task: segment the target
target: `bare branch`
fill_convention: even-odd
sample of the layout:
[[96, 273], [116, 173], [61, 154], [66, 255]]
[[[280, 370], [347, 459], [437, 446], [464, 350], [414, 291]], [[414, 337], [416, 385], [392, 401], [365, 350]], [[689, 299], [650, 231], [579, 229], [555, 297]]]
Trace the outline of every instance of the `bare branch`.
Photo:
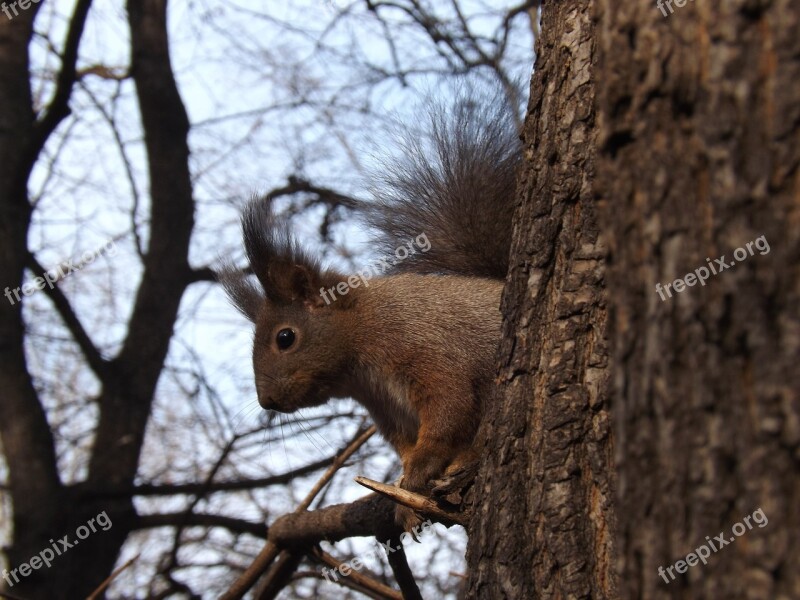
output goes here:
[[[240, 600], [275, 559], [278, 554], [278, 546], [271, 538], [251, 565], [223, 596], [220, 600]], [[334, 461], [326, 472], [315, 485], [293, 514], [303, 514], [308, 508], [313, 500], [322, 488], [328, 483], [335, 473], [346, 461], [356, 451], [377, 431], [374, 425], [365, 431], [357, 433], [355, 437]], [[318, 513], [322, 511], [314, 511]]]
[[87, 597], [87, 600], [96, 600], [102, 597], [103, 593], [108, 587], [121, 573], [132, 565], [139, 558], [140, 554], [137, 554], [121, 566], [112, 572], [110, 576], [103, 581], [98, 588]]
[[352, 537], [387, 536], [399, 530], [394, 522], [394, 502], [378, 494], [370, 494], [350, 503], [338, 504], [308, 512], [291, 513], [278, 518], [270, 527], [269, 539], [281, 547], [299, 546], [306, 547], [323, 540], [333, 542]]
[[399, 540], [399, 536], [394, 536], [391, 541], [396, 543], [394, 552], [387, 552], [387, 557], [391, 568], [397, 582], [401, 590], [404, 600], [422, 600], [421, 594], [408, 563], [404, 548]]
[[79, 81], [90, 75], [94, 75], [102, 79], [117, 81], [123, 81], [130, 78], [130, 73], [128, 69], [124, 67], [112, 67], [101, 64], [94, 64], [78, 70], [76, 76]]
[[254, 597], [258, 600], [273, 600], [290, 581], [292, 577], [303, 557], [303, 553], [283, 551], [265, 577], [263, 582]]
[[275, 485], [283, 485], [290, 482], [298, 477], [312, 473], [332, 463], [335, 457], [329, 457], [281, 474], [268, 477], [245, 480], [215, 482], [206, 484], [200, 483], [172, 484], [143, 484], [127, 490], [109, 492], [110, 495], [155, 496], [186, 494], [197, 494], [203, 491], [207, 493], [239, 491], [243, 490], [258, 489]]
[[[370, 591], [390, 600], [404, 600], [403, 595], [395, 590], [358, 571], [353, 570], [346, 578], [336, 579], [336, 582], [343, 586], [347, 580], [351, 580], [360, 586]], [[319, 548], [313, 548], [311, 555], [316, 559], [334, 569], [338, 570], [344, 563]]]
[[214, 514], [192, 513], [187, 516], [183, 510], [179, 512], [141, 515], [136, 518], [133, 529], [139, 530], [163, 527], [175, 527], [180, 525], [189, 526], [212, 527], [224, 528], [235, 533], [244, 534], [249, 534], [262, 539], [267, 536], [268, 530], [265, 524]]
[[357, 209], [363, 202], [351, 197], [343, 195], [329, 188], [315, 185], [304, 179], [293, 175], [288, 178], [287, 185], [273, 190], [268, 193], [266, 197], [271, 200], [283, 196], [301, 193], [307, 193], [316, 196], [316, 200], [312, 204], [322, 203], [327, 204], [332, 208], [340, 206], [351, 209]]
[[[68, 330], [79, 347], [91, 369], [101, 381], [108, 381], [110, 364], [102, 356], [78, 318], [67, 298], [58, 286], [45, 286], [43, 289], [46, 295], [50, 298]], [[26, 266], [35, 274], [41, 274], [45, 272], [45, 268], [41, 265], [33, 254], [29, 252]]]
[[46, 111], [35, 124], [33, 138], [27, 159], [33, 163], [50, 135], [62, 120], [70, 114], [69, 101], [74, 84], [77, 79], [77, 71], [76, 66], [78, 54], [78, 50], [91, 4], [91, 0], [78, 0], [71, 18], [64, 47], [64, 51], [61, 57], [61, 68], [57, 77], [56, 90], [52, 100]]
[[365, 487], [385, 496], [393, 501], [413, 509], [418, 512], [431, 516], [444, 523], [453, 523], [465, 525], [469, 522], [469, 514], [442, 509], [438, 503], [430, 498], [408, 491], [396, 486], [381, 483], [358, 475], [354, 481]]

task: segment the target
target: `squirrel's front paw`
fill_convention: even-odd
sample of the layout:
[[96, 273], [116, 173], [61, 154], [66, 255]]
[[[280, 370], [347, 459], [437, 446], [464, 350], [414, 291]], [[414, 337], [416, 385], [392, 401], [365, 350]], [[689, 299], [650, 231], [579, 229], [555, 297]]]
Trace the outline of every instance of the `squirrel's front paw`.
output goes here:
[[[413, 509], [402, 505], [397, 505], [395, 511], [395, 523], [405, 531], [413, 533], [418, 531], [423, 522], [422, 520]], [[419, 541], [415, 537], [415, 541]]]

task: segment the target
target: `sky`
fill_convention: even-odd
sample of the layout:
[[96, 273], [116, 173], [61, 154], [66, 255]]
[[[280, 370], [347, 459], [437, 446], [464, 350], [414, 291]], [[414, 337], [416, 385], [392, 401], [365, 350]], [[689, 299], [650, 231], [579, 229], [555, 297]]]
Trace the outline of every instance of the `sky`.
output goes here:
[[[194, 267], [215, 266], [224, 258], [243, 264], [238, 220], [240, 209], [250, 197], [281, 186], [292, 173], [359, 198], [369, 197], [369, 173], [379, 167], [399, 122], [402, 130], [423, 133], [420, 104], [425, 93], [440, 97], [449, 93], [438, 72], [445, 61], [426, 37], [396, 14], [388, 13], [396, 51], [386, 41], [387, 31], [360, 3], [337, 0], [238, 1], [175, 0], [168, 12], [173, 69], [191, 122], [190, 161], [197, 211], [190, 260]], [[75, 89], [71, 103], [73, 113], [53, 135], [30, 180], [29, 191], [35, 210], [29, 244], [45, 269], [112, 243], [115, 248], [60, 283], [96, 344], [108, 358], [119, 350], [142, 271], [139, 252], [147, 247], [149, 206], [146, 161], [133, 83], [86, 75]], [[255, 400], [251, 363], [252, 327], [230, 305], [215, 283], [192, 284], [183, 299], [165, 371], [160, 381], [141, 468], [143, 479], [165, 480], [207, 468], [220, 451], [221, 438], [257, 427], [263, 415]], [[27, 357], [53, 428], [60, 433], [59, 462], [65, 481], [79, 481], [84, 475], [96, 411], [82, 400], [98, 393], [98, 384], [85, 364], [76, 359], [77, 350], [43, 293], [24, 299], [24, 314], [29, 327]], [[281, 472], [324, 456], [341, 447], [360, 423], [353, 417], [327, 429], [265, 442], [242, 452], [239, 475]], [[121, 75], [129, 62], [129, 36], [122, 2], [95, 0], [80, 49], [79, 67], [88, 71], [100, 64]], [[374, 260], [364, 227], [350, 219], [334, 227], [332, 243], [323, 243], [318, 233], [322, 210], [317, 208], [291, 221], [298, 238], [330, 264], [349, 271]], [[37, 108], [45, 105], [53, 91], [53, 72], [59, 65], [51, 50], [60, 48], [72, 0], [43, 2], [35, 24], [37, 35], [31, 47], [32, 87]], [[375, 438], [363, 453], [369, 457], [334, 486], [326, 502], [354, 500], [365, 492], [350, 479], [356, 473], [381, 480], [394, 465], [385, 443]], [[523, 15], [511, 31], [506, 69], [526, 90], [533, 61], [530, 27]], [[291, 510], [314, 477], [281, 494], [270, 489], [254, 501], [242, 502], [240, 517], [261, 518], [267, 501], [273, 514]], [[489, 36], [498, 26], [492, 12], [513, 2], [461, 2], [473, 33]], [[154, 557], [163, 549], [164, 537], [152, 533], [133, 538], [119, 562], [141, 551]], [[411, 552], [416, 565], [429, 564], [438, 546], [422, 543]], [[465, 546], [464, 534], [437, 526], [436, 535], [451, 537], [457, 555]], [[133, 570], [119, 581], [122, 590], [148, 578], [147, 570]], [[140, 500], [139, 510], [172, 508], [167, 501]], [[403, 78], [383, 76], [398, 65], [411, 73]], [[359, 409], [346, 399], [334, 405], [344, 413]], [[352, 552], [364, 553], [372, 543], [362, 539]], [[449, 3], [438, 3], [436, 9], [446, 14]], [[209, 500], [208, 510], [226, 510]]]

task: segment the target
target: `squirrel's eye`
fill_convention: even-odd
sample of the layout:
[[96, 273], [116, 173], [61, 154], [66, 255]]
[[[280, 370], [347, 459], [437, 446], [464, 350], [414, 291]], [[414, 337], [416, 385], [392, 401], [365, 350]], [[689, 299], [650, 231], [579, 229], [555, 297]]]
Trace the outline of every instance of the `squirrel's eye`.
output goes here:
[[280, 350], [286, 350], [290, 348], [294, 343], [296, 338], [295, 332], [290, 328], [286, 328], [281, 330], [277, 333], [276, 340], [277, 345]]

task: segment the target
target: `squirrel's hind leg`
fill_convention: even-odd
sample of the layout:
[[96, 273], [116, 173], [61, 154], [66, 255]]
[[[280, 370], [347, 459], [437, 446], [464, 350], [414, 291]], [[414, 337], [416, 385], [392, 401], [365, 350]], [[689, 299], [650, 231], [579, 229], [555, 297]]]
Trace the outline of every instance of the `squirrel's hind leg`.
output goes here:
[[[472, 436], [466, 435], [465, 427], [453, 423], [442, 427], [444, 415], [440, 415], [436, 418], [431, 415], [421, 415], [421, 425], [415, 445], [401, 456], [403, 463], [403, 476], [399, 485], [409, 491], [429, 495], [435, 481], [441, 479], [449, 472], [460, 468], [467, 462], [473, 459]], [[395, 522], [408, 532], [423, 521], [412, 509], [399, 505], [396, 510]]]

